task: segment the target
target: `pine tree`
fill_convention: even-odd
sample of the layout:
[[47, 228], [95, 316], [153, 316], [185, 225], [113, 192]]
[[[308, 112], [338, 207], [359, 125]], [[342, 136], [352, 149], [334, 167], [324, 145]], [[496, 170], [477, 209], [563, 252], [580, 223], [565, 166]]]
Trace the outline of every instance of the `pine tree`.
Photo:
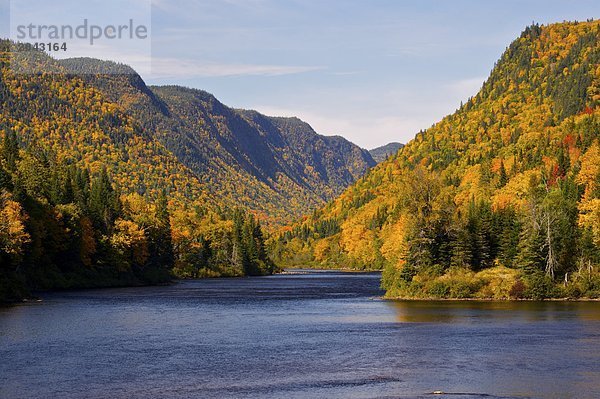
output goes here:
[[4, 136], [2, 144], [2, 157], [4, 160], [6, 169], [10, 172], [14, 172], [17, 167], [17, 163], [19, 159], [19, 145], [16, 133], [11, 130], [6, 130]]
[[12, 179], [10, 174], [3, 168], [1, 162], [0, 165], [0, 191], [4, 189], [9, 191], [12, 190]]
[[119, 197], [116, 193], [108, 176], [108, 172], [104, 166], [101, 171], [91, 184], [88, 206], [96, 227], [101, 229], [105, 233], [111, 230], [114, 222], [119, 215], [120, 211], [120, 204]]
[[500, 164], [499, 177], [499, 182], [498, 187], [500, 188], [504, 187], [507, 183], [509, 179], [505, 168], [504, 163], [502, 160]]
[[171, 234], [171, 227], [170, 214], [168, 208], [168, 204], [167, 195], [165, 190], [162, 189], [156, 201], [155, 208], [156, 206], [155, 216], [157, 223], [153, 230], [152, 239], [152, 244], [154, 248], [154, 254], [152, 254], [152, 260], [156, 263], [158, 267], [168, 270], [172, 268], [174, 261], [174, 255]]
[[78, 169], [74, 172], [74, 178], [72, 182], [73, 186], [73, 193], [74, 201], [84, 213], [87, 213], [89, 200], [90, 188], [90, 177], [88, 169]]
[[519, 239], [521, 230], [517, 215], [513, 208], [509, 207], [496, 212], [497, 234], [496, 233], [498, 247], [497, 252], [497, 257], [504, 266], [510, 267], [514, 267], [514, 261], [518, 251]]
[[542, 250], [544, 243], [540, 224], [535, 214], [526, 217], [520, 234], [518, 248], [518, 254], [516, 258], [516, 266], [524, 270], [526, 274], [533, 274], [540, 271], [544, 268], [544, 255]]

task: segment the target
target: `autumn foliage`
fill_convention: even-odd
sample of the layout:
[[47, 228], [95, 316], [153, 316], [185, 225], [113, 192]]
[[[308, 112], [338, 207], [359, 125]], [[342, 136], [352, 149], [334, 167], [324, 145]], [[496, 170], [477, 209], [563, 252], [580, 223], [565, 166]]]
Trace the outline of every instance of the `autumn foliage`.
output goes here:
[[[384, 270], [383, 284], [390, 296], [453, 297], [452, 287], [463, 286], [460, 296], [488, 297], [493, 274], [504, 275], [516, 284], [513, 291], [530, 297], [600, 295], [598, 268], [600, 264], [600, 149], [600, 22], [590, 21], [582, 23], [563, 23], [546, 26], [531, 25], [507, 48], [479, 92], [456, 111], [425, 131], [421, 132], [394, 156], [377, 166], [339, 197], [272, 241], [273, 252], [288, 264], [308, 263], [320, 267], [348, 267]], [[325, 220], [339, 228], [323, 232], [318, 228]], [[497, 297], [510, 297], [511, 287], [506, 287]], [[502, 268], [513, 270], [518, 274], [505, 273]]]

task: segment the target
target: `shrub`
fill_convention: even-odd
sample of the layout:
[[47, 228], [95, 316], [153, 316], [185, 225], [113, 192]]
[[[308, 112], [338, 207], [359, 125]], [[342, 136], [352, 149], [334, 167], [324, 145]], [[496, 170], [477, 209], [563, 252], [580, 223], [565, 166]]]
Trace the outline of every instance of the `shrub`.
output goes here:
[[566, 287], [561, 288], [560, 293], [561, 291], [561, 297], [570, 298], [578, 298], [582, 296], [582, 293], [580, 288], [578, 284], [573, 283], [569, 283]]
[[524, 282], [520, 279], [519, 278], [512, 286], [509, 292], [510, 298], [516, 299], [520, 299], [525, 297], [525, 292], [527, 288]]
[[527, 288], [525, 291], [525, 296], [531, 299], [540, 300], [552, 297], [555, 291], [554, 285], [552, 279], [544, 273], [540, 271], [537, 271], [527, 276]]
[[455, 298], [462, 299], [467, 298], [471, 298], [475, 292], [477, 292], [479, 284], [474, 284], [466, 281], [454, 280], [450, 286], [450, 297]]
[[450, 288], [448, 284], [444, 281], [434, 280], [427, 287], [427, 294], [432, 297], [437, 298], [447, 298], [450, 293]]

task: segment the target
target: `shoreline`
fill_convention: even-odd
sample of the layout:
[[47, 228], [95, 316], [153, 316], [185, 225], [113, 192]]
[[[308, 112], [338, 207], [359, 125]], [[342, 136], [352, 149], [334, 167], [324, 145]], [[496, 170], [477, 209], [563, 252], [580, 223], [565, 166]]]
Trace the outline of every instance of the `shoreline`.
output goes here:
[[407, 302], [460, 302], [600, 302], [600, 298], [549, 298], [539, 299], [517, 298], [511, 299], [513, 298], [421, 298], [399, 297], [390, 297], [382, 296], [381, 299], [386, 301]]
[[284, 274], [288, 271], [293, 270], [298, 270], [310, 272], [337, 272], [360, 273], [380, 273], [383, 271], [380, 269], [366, 269], [344, 268], [323, 268], [303, 267], [290, 266], [282, 268], [282, 271], [276, 272], [272, 275], [280, 274]]

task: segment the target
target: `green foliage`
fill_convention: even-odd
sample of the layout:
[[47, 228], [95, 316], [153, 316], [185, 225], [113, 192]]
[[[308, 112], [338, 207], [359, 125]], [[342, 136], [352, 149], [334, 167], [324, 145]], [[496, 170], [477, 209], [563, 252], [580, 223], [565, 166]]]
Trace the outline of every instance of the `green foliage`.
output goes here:
[[527, 287], [524, 293], [526, 298], [528, 298], [536, 300], [540, 300], [553, 297], [555, 293], [555, 288], [552, 279], [546, 274], [540, 271], [535, 271], [535, 272], [528, 274], [526, 280], [526, 285]]

